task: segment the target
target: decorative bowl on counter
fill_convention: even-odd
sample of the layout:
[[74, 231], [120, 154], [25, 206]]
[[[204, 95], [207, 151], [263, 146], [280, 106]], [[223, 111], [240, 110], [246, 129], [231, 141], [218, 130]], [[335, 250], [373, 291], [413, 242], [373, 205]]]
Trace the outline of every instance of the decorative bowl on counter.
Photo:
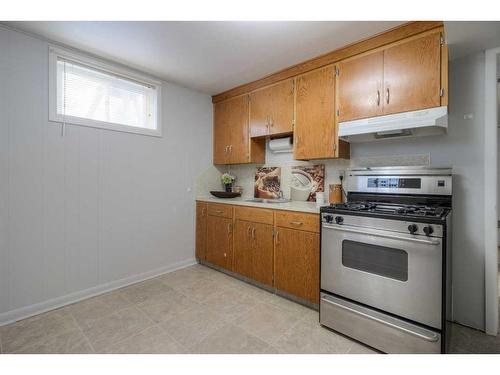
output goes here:
[[241, 192], [235, 192], [217, 191], [209, 191], [211, 192], [209, 193], [218, 198], [233, 198], [241, 196]]

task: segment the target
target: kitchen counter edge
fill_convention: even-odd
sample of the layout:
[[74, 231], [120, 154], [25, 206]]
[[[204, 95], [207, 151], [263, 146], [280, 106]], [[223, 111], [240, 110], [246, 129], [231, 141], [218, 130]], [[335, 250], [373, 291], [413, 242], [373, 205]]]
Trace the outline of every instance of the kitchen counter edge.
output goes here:
[[269, 203], [249, 202], [244, 199], [252, 199], [250, 198], [226, 198], [204, 197], [197, 197], [196, 201], [202, 202], [213, 203], [218, 203], [223, 204], [262, 208], [276, 210], [291, 211], [309, 213], [319, 214], [320, 209], [317, 207], [315, 202], [309, 202], [293, 201], [285, 203]]

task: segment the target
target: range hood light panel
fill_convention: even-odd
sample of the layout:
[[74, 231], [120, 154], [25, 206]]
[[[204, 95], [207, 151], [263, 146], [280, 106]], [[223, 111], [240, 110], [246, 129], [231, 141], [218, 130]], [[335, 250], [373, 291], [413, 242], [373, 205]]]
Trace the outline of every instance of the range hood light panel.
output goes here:
[[361, 142], [373, 140], [400, 137], [415, 136], [436, 135], [446, 133], [448, 122], [447, 106], [442, 106], [423, 110], [393, 114], [371, 118], [343, 122], [339, 123], [339, 137], [350, 142]]

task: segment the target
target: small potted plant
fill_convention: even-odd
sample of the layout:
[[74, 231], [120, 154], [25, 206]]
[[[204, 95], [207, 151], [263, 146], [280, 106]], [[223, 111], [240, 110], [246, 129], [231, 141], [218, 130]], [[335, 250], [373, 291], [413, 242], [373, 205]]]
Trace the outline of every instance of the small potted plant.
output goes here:
[[222, 185], [223, 183], [226, 192], [231, 192], [232, 190], [232, 185], [236, 178], [236, 177], [228, 173], [224, 173], [221, 177]]

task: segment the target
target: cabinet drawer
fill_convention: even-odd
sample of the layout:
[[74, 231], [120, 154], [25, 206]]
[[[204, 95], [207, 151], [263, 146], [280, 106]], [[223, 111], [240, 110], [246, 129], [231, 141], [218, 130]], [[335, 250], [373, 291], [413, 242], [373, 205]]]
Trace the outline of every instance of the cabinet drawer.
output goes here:
[[319, 233], [319, 214], [309, 214], [296, 212], [286, 211], [281, 212], [276, 210], [276, 226], [307, 231]]
[[233, 214], [233, 210], [231, 205], [222, 204], [214, 203], [208, 203], [207, 206], [208, 215], [215, 216], [230, 218], [232, 218]]
[[269, 224], [273, 225], [273, 211], [269, 209], [247, 207], [235, 206], [235, 218], [238, 219], [249, 221], [257, 223]]

